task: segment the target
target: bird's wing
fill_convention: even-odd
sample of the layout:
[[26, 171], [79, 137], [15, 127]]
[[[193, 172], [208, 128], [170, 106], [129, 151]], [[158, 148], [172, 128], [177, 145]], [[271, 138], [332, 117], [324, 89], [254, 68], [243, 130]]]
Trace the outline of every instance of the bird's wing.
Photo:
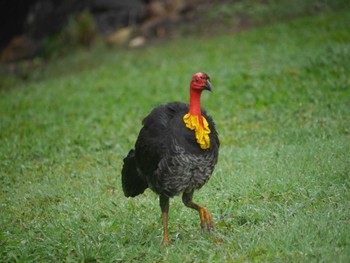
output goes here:
[[153, 173], [157, 168], [158, 165], [161, 160], [168, 152], [173, 139], [174, 133], [172, 130], [172, 123], [176, 116], [186, 111], [186, 104], [180, 103], [169, 103], [171, 104], [161, 105], [153, 109], [149, 115], [144, 118], [143, 122], [143, 126], [140, 132], [135, 146], [137, 163], [142, 172], [149, 174]]

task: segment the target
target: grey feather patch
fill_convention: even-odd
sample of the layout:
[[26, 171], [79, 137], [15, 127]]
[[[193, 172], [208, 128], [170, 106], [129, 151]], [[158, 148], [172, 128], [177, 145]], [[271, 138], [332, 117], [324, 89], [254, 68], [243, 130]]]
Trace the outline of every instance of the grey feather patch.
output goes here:
[[155, 192], [163, 194], [171, 197], [175, 195], [178, 195], [184, 192], [188, 192], [192, 190], [201, 188], [209, 179], [214, 169], [217, 159], [216, 155], [209, 151], [201, 155], [188, 153], [174, 141], [171, 153], [165, 155], [160, 162], [157, 169], [154, 173], [154, 177], [155, 181], [151, 184], [152, 188]]

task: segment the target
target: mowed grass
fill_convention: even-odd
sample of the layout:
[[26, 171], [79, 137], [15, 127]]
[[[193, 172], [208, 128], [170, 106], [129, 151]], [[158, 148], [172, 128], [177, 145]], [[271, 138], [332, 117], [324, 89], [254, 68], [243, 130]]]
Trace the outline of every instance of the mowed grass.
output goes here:
[[[106, 49], [101, 46], [91, 50], [77, 52], [66, 58], [52, 62], [44, 69], [33, 72], [26, 83], [8, 78], [3, 81], [0, 100], [0, 172], [1, 196], [0, 231], [0, 262], [265, 262], [348, 262], [350, 258], [350, 166], [350, 36], [349, 29], [350, 13], [344, 11], [276, 24], [237, 34], [229, 34], [213, 37], [196, 37], [178, 40], [137, 50]], [[216, 230], [214, 234], [199, 233], [199, 214], [184, 207], [179, 197], [171, 200], [169, 226], [172, 245], [161, 249], [162, 227], [157, 196], [149, 190], [135, 199], [125, 198], [122, 192], [120, 173], [123, 159], [136, 140], [142, 119], [154, 106], [171, 101], [188, 101], [188, 88], [190, 77], [196, 71], [206, 71], [212, 78], [215, 92], [202, 94], [202, 104], [215, 120], [221, 141], [220, 158], [212, 178], [203, 188], [195, 193], [194, 200], [208, 207], [213, 215]]]

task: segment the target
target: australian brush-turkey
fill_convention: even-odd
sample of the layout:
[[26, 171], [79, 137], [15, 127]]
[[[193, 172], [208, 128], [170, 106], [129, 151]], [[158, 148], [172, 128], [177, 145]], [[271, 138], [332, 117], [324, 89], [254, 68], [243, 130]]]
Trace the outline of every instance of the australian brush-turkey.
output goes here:
[[169, 243], [168, 226], [169, 198], [182, 194], [182, 202], [188, 207], [198, 211], [201, 223], [201, 230], [211, 231], [213, 227], [212, 216], [208, 209], [192, 201], [194, 190], [201, 188], [210, 178], [218, 159], [219, 141], [213, 120], [200, 106], [200, 97], [203, 90], [212, 90], [209, 76], [203, 72], [194, 74], [190, 83], [190, 105], [179, 102], [173, 102], [154, 108], [148, 116], [143, 119], [143, 126], [136, 141], [135, 149], [131, 149], [124, 161], [122, 172], [122, 187], [126, 197], [134, 197], [144, 192], [148, 187], [159, 195], [160, 206], [162, 214], [163, 232], [163, 247]]

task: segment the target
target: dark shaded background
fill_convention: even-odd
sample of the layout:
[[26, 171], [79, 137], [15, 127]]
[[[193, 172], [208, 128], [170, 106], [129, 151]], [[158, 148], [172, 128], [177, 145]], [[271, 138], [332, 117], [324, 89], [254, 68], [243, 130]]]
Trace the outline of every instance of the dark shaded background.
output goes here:
[[95, 18], [101, 32], [104, 33], [126, 26], [131, 22], [140, 23], [144, 18], [144, 9], [147, 1], [131, 0], [90, 0], [86, 1], [72, 0], [15, 0], [11, 1], [2, 1], [0, 5], [0, 15], [1, 19], [0, 28], [1, 33], [0, 38], [0, 50], [15, 36], [24, 34], [33, 39], [39, 39], [51, 34], [59, 31], [67, 21], [70, 15], [85, 10], [90, 11]]
[[341, 10], [350, 3], [348, 0], [296, 0], [292, 1], [282, 0], [182, 0], [36, 0], [6, 0], [0, 2], [0, 62], [6, 63], [34, 57], [38, 55], [49, 57], [53, 53], [71, 46], [78, 45], [89, 47], [93, 44], [97, 36], [102, 36], [107, 45], [112, 45], [129, 42], [129, 46], [142, 46], [147, 39], [167, 37], [180, 23], [187, 25], [182, 28], [191, 33], [210, 32], [215, 34], [223, 24], [227, 32], [234, 32], [265, 24], [270, 21], [285, 20], [301, 16], [313, 15], [333, 10]]

